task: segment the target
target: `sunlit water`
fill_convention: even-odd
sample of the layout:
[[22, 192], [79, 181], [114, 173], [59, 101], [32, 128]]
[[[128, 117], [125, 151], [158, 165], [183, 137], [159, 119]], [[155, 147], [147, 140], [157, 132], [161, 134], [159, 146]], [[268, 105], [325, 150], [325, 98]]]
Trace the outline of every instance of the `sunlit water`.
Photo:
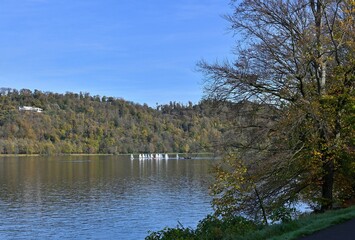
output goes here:
[[132, 160], [128, 157], [118, 156], [72, 156], [70, 157], [13, 157], [0, 158], [0, 239], [144, 239], [149, 230], [157, 231], [167, 227], [176, 227], [179, 221], [184, 227], [195, 227], [200, 220], [212, 211], [210, 205], [210, 198], [208, 194], [210, 160], [203, 159], [146, 161]]

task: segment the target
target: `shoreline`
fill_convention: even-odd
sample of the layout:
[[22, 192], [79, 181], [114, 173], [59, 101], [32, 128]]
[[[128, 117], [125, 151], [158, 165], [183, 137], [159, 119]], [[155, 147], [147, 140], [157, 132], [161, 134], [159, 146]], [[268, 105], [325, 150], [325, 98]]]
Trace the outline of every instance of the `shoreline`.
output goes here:
[[[91, 153], [68, 153], [70, 154], [64, 153], [60, 153], [58, 154], [0, 154], [0, 157], [33, 157], [48, 156], [46, 157], [53, 156], [124, 156], [137, 155], [141, 153], [129, 153], [115, 154], [95, 153], [89, 154]], [[204, 155], [202, 154], [210, 155], [214, 155], [214, 153], [208, 152], [203, 152], [199, 153], [165, 153], [171, 155], [177, 154], [186, 155]]]
[[78, 153], [74, 153], [72, 154], [0, 154], [0, 157], [35, 157], [48, 156], [46, 157], [53, 156], [114, 156], [114, 154], [94, 154]]

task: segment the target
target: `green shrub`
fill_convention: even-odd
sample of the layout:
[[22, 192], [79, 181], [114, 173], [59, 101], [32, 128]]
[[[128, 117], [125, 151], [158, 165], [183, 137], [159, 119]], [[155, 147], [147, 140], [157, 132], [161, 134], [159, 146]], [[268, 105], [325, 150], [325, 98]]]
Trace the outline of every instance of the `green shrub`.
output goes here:
[[258, 226], [253, 222], [242, 217], [238, 217], [220, 218], [210, 215], [209, 215], [201, 221], [200, 221], [195, 231], [190, 228], [185, 228], [180, 224], [175, 228], [166, 228], [160, 231], [154, 232], [150, 232], [150, 235], [145, 238], [147, 240], [196, 240], [200, 239], [207, 240], [217, 240], [228, 239], [237, 236], [242, 236], [247, 233], [257, 229]]
[[271, 215], [270, 218], [271, 219], [273, 223], [281, 221], [282, 223], [286, 223], [292, 221], [293, 217], [294, 216], [296, 212], [296, 208], [287, 207], [283, 206], [285, 207], [280, 207], [274, 210]]
[[178, 226], [175, 228], [165, 228], [162, 230], [155, 232], [150, 232], [150, 235], [145, 238], [145, 240], [197, 240], [197, 239], [193, 230], [189, 228], [185, 228], [182, 226]]
[[224, 239], [228, 239], [228, 237], [233, 236], [243, 235], [247, 233], [256, 229], [257, 225], [253, 222], [244, 218], [239, 216], [235, 217], [221, 218], [221, 219], [214, 216], [209, 215], [198, 224], [196, 231], [196, 235], [199, 239], [212, 240]]

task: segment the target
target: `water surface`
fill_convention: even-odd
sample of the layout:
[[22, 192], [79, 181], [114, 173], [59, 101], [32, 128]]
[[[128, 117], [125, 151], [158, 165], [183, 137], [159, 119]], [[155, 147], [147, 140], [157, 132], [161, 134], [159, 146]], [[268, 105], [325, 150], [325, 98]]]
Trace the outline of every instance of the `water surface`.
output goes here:
[[128, 157], [120, 156], [63, 156], [59, 157], [12, 157], [0, 158], [0, 239], [144, 239], [149, 230], [160, 230], [166, 226], [175, 227], [179, 222], [186, 226], [195, 227], [199, 220], [211, 212], [210, 201], [208, 194], [210, 160], [203, 159], [146, 161], [132, 160]]

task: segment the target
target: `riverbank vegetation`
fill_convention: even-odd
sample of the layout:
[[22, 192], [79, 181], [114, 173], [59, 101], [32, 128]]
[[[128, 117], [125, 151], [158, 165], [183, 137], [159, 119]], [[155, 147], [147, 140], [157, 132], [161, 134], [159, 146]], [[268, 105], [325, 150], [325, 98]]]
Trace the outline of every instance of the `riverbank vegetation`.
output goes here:
[[[214, 239], [239, 239], [237, 234], [231, 238], [226, 230], [235, 225], [227, 223], [244, 216], [241, 225], [250, 228], [252, 237], [246, 239], [267, 239], [265, 235], [259, 238], [254, 228], [267, 225], [272, 221], [291, 222], [300, 203], [308, 205], [314, 212], [322, 213], [354, 201], [355, 195], [355, 31], [355, 1], [351, 0], [267, 0], [249, 0], [237, 1], [231, 0], [233, 13], [225, 17], [231, 23], [231, 29], [238, 37], [234, 48], [235, 58], [229, 61], [210, 63], [202, 61], [197, 65], [205, 77], [205, 98], [218, 104], [227, 102], [234, 103], [249, 102], [248, 111], [243, 108], [228, 113], [233, 120], [230, 130], [230, 137], [224, 146], [224, 158], [214, 169], [215, 182], [211, 185], [212, 203], [215, 211], [212, 225], [229, 226], [222, 230], [224, 237]], [[204, 227], [208, 218], [201, 222], [196, 231]], [[167, 229], [155, 236], [163, 236], [171, 230]], [[279, 227], [271, 226], [266, 232]], [[286, 229], [293, 224], [280, 226]], [[302, 227], [296, 224], [296, 228]]]
[[250, 121], [235, 122], [232, 127], [236, 137], [229, 144], [224, 159], [215, 169], [215, 183], [211, 188], [211, 192], [214, 197], [213, 204], [218, 216], [226, 217], [238, 215], [248, 216], [256, 221], [266, 224], [275, 212], [286, 213], [297, 203], [302, 202], [321, 212], [341, 206], [347, 201], [355, 197], [355, 33], [355, 2], [351, 0], [330, 1], [326, 0], [292, 0], [288, 1], [272, 0], [266, 1], [245, 0], [232, 2], [234, 13], [225, 17], [231, 24], [231, 29], [239, 36], [235, 49], [235, 59], [231, 61], [211, 63], [201, 61], [198, 65], [205, 77], [205, 92], [208, 100], [239, 102], [252, 101], [254, 111], [250, 111], [246, 114], [238, 111], [231, 113], [235, 119], [246, 118]]
[[270, 239], [277, 240], [296, 240], [304, 236], [310, 235], [316, 232], [329, 227], [355, 218], [355, 207], [349, 207], [349, 208], [327, 212], [322, 214], [304, 214], [295, 220], [289, 220], [268, 226], [261, 224], [257, 224], [254, 222], [241, 217], [224, 218], [220, 219], [212, 216], [209, 216], [202, 220], [195, 229], [190, 228], [186, 228], [181, 225], [174, 228], [169, 228], [156, 232], [152, 232], [144, 239], [149, 240], [169, 240], [174, 239], [197, 240], [203, 239], [204, 240], [266, 240]]

